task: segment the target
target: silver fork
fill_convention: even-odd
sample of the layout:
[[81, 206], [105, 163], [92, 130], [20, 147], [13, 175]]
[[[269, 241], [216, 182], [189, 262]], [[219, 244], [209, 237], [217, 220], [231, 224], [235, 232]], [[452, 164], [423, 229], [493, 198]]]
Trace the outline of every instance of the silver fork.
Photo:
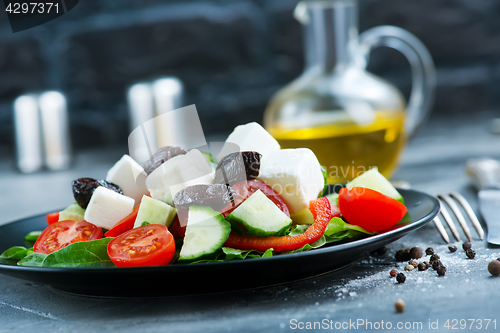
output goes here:
[[[437, 195], [441, 205], [440, 213], [446, 222], [456, 240], [461, 241], [458, 231], [447, 207], [448, 207], [455, 216], [464, 231], [465, 234], [469, 241], [472, 241], [471, 233], [466, 221], [466, 219], [459, 208], [459, 204], [466, 214], [476, 230], [481, 240], [484, 238], [484, 231], [481, 226], [476, 215], [467, 201], [462, 195], [457, 192], [452, 192], [447, 194], [441, 194]], [[451, 242], [448, 235], [438, 214], [434, 220], [436, 226], [443, 239], [447, 243]]]

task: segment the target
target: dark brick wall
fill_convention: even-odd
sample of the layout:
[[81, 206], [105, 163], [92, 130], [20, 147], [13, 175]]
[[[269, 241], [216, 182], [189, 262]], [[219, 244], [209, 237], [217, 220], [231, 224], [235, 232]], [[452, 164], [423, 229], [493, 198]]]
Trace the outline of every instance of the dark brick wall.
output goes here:
[[[206, 134], [227, 132], [238, 123], [255, 120], [261, 121], [264, 107], [270, 96], [280, 87], [301, 73], [303, 65], [301, 27], [292, 17], [295, 0], [217, 0], [207, 1], [141, 0], [82, 0], [71, 12], [42, 26], [12, 34], [5, 14], [0, 15], [0, 146], [13, 147], [11, 105], [14, 98], [25, 92], [46, 89], [60, 89], [68, 95], [73, 141], [76, 148], [100, 145], [125, 144], [128, 132], [125, 90], [132, 83], [165, 75], [176, 75], [185, 82], [188, 104], [196, 102]], [[497, 91], [500, 73], [500, 2], [493, 0], [360, 0], [360, 31], [383, 24], [397, 25], [417, 35], [429, 48], [438, 68], [438, 88], [434, 112], [447, 114], [499, 108], [500, 102]], [[394, 83], [407, 95], [410, 88], [410, 73], [405, 59], [393, 50], [376, 50], [368, 69]]]

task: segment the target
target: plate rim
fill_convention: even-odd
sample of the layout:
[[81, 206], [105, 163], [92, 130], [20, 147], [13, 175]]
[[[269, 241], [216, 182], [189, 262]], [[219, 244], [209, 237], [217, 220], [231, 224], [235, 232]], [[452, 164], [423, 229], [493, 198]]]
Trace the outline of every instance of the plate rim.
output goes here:
[[[398, 189], [405, 198], [404, 193], [415, 193], [428, 198], [434, 204], [430, 213], [401, 227], [379, 234], [353, 241], [336, 245], [334, 244], [309, 251], [305, 251], [296, 253], [292, 253], [270, 257], [258, 258], [254, 258], [260, 260], [236, 260], [216, 262], [209, 262], [210, 266], [237, 266], [251, 263], [266, 261], [289, 259], [296, 257], [302, 257], [313, 256], [319, 254], [324, 254], [327, 252], [348, 250], [353, 247], [362, 246], [407, 231], [406, 234], [418, 228], [431, 221], [439, 214], [440, 206], [439, 201], [433, 196], [423, 192], [410, 189]], [[106, 272], [123, 272], [150, 271], [155, 272], [181, 269], [184, 267], [204, 267], [204, 265], [194, 265], [189, 263], [172, 265], [144, 267], [113, 267], [89, 268], [67, 267], [37, 267], [10, 265], [0, 263], [0, 274], [4, 271], [18, 271], [48, 273], [57, 273], [61, 272], [68, 273], [75, 273], [84, 271], [91, 274]], [[9, 225], [44, 216], [47, 214], [43, 213], [2, 224], [0, 228]]]

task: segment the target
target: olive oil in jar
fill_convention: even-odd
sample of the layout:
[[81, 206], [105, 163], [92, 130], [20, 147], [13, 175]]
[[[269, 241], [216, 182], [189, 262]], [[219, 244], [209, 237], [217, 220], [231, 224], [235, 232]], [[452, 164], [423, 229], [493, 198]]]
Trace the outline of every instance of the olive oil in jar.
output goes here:
[[404, 130], [405, 115], [403, 111], [392, 111], [376, 111], [374, 121], [368, 124], [358, 124], [351, 120], [347, 120], [304, 128], [288, 128], [278, 122], [267, 130], [277, 139], [282, 148], [310, 148], [316, 155], [320, 163], [326, 168], [328, 175], [328, 184], [344, 183], [360, 175], [365, 171], [376, 166], [384, 176], [389, 177], [395, 170], [398, 163], [398, 157], [407, 140]]

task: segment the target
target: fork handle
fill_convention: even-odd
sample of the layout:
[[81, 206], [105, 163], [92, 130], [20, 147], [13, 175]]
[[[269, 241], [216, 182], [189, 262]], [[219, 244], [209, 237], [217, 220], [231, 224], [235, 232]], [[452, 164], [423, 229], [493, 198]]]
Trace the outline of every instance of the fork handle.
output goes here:
[[479, 159], [469, 159], [466, 164], [466, 171], [467, 173], [478, 190], [491, 189], [500, 189], [500, 162], [496, 160], [487, 158], [481, 158]]

